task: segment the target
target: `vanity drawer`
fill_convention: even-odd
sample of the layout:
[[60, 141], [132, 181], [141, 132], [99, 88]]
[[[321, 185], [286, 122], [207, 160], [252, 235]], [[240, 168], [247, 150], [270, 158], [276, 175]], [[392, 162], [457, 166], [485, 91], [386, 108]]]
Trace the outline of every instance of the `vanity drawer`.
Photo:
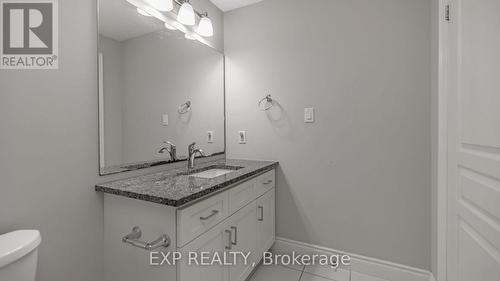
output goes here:
[[256, 198], [261, 196], [270, 190], [275, 187], [276, 182], [275, 177], [275, 171], [274, 169], [264, 174], [257, 177], [256, 180], [257, 181], [255, 191], [256, 196], [254, 197]]
[[229, 216], [228, 195], [227, 191], [199, 202], [189, 207], [177, 211], [177, 227], [178, 247], [182, 247], [192, 240], [210, 229]]
[[255, 193], [256, 179], [253, 179], [242, 183], [228, 190], [229, 196], [229, 213], [232, 214], [234, 213], [251, 202], [256, 198]]

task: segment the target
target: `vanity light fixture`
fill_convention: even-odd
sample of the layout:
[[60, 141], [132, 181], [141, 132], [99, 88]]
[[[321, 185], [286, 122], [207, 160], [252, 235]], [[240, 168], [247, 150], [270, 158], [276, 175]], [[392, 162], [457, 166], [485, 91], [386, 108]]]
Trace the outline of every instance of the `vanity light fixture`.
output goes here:
[[138, 7], [136, 8], [138, 9], [136, 9], [139, 14], [143, 16], [150, 17], [151, 17], [153, 16], [144, 10]]
[[165, 28], [169, 29], [170, 30], [177, 30], [177, 28], [166, 22], [164, 24]]
[[191, 40], [196, 40], [196, 38], [191, 35], [187, 33], [186, 32], [185, 37], [186, 39]]
[[173, 9], [173, 0], [146, 0], [147, 4], [148, 3], [154, 8], [159, 11], [165, 12], [172, 11]]
[[[149, 17], [153, 17], [162, 21], [166, 29], [173, 30], [178, 30], [185, 33], [185, 38], [191, 40], [197, 40], [205, 44], [210, 45], [203, 37], [212, 37], [214, 34], [214, 30], [212, 21], [209, 17], [207, 12], [200, 12], [194, 9], [188, 0], [141, 0], [142, 2], [134, 0], [124, 0], [127, 2], [135, 6], [138, 13], [143, 16]], [[170, 16], [166, 16], [165, 12], [173, 10], [174, 4], [180, 6], [175, 20]], [[196, 21], [196, 17], [201, 18], [199, 23], [195, 28]], [[191, 28], [188, 26], [194, 26]]]
[[195, 24], [195, 14], [194, 10], [192, 6], [189, 2], [189, 0], [184, 0], [179, 10], [178, 17], [177, 15], [177, 20], [181, 23], [185, 25], [191, 26]]
[[211, 19], [208, 17], [208, 13], [205, 12], [205, 13], [201, 15], [201, 18], [197, 29], [197, 33], [202, 36], [207, 37], [212, 37], [214, 33], [213, 31], [213, 27]]

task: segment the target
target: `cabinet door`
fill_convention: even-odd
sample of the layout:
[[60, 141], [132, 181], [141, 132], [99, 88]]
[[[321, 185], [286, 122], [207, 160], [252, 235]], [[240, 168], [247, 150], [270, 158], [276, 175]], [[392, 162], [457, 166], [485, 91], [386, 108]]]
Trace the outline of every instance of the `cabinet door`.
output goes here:
[[253, 263], [255, 259], [256, 239], [255, 241], [256, 221], [255, 219], [256, 215], [256, 202], [254, 201], [240, 210], [231, 217], [230, 216], [228, 226], [231, 231], [232, 237], [232, 248], [229, 252], [236, 253], [244, 253], [245, 255], [249, 254], [246, 264], [243, 257], [239, 254], [235, 265], [229, 266], [229, 275], [230, 281], [245, 281], [253, 269]]
[[259, 262], [262, 257], [264, 251], [268, 251], [275, 242], [275, 187], [262, 196], [258, 198], [256, 202], [257, 214], [257, 253], [256, 251], [257, 258], [256, 262]]
[[189, 256], [190, 252], [196, 252], [199, 257], [201, 252], [209, 252], [211, 255], [216, 252], [221, 256], [223, 256], [226, 250], [231, 244], [231, 233], [226, 226], [226, 225], [222, 224], [205, 233], [179, 250], [182, 254], [182, 262], [179, 263], [177, 267], [178, 271], [178, 281], [198, 281], [202, 280], [207, 281], [228, 281], [229, 274], [227, 266], [217, 264], [211, 265], [205, 265], [189, 264]]

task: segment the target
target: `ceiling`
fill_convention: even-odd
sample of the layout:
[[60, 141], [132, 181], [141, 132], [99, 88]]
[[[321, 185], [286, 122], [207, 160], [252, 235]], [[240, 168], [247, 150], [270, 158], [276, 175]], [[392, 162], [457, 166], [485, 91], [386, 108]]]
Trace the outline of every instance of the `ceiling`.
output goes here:
[[220, 9], [224, 12], [225, 12], [239, 8], [263, 1], [264, 0], [209, 0], [212, 2]]

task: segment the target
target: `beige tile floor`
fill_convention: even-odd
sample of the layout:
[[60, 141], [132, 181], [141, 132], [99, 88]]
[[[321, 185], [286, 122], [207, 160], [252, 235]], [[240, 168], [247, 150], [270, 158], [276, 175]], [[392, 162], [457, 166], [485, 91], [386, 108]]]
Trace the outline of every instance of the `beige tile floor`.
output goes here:
[[336, 270], [329, 267], [315, 266], [308, 266], [304, 267], [275, 265], [271, 266], [264, 266], [260, 265], [248, 281], [333, 281], [387, 281], [381, 279], [362, 274], [341, 269]]

